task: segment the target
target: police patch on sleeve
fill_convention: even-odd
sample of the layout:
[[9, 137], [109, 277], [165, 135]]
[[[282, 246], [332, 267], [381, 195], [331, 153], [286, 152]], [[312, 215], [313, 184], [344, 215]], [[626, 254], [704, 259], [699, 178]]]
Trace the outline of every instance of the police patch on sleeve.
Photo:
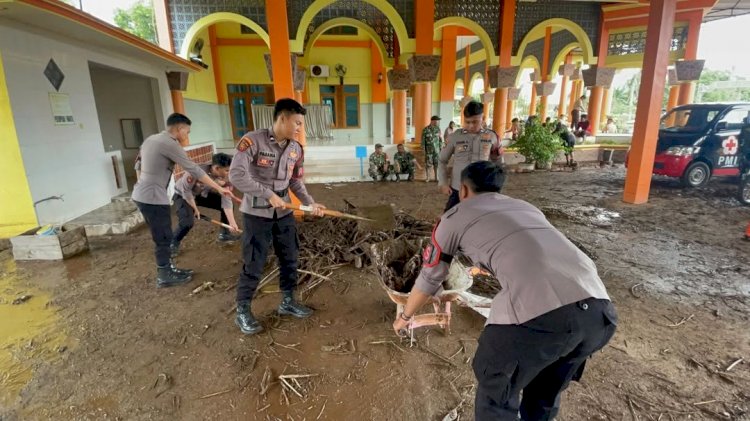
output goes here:
[[244, 135], [240, 141], [237, 146], [237, 149], [241, 152], [243, 152], [247, 150], [253, 144], [252, 140], [248, 137]]
[[439, 245], [436, 240], [435, 235], [439, 222], [438, 222], [432, 232], [430, 244], [425, 247], [422, 254], [423, 262], [423, 266], [429, 268], [433, 267], [440, 263], [442, 251]]

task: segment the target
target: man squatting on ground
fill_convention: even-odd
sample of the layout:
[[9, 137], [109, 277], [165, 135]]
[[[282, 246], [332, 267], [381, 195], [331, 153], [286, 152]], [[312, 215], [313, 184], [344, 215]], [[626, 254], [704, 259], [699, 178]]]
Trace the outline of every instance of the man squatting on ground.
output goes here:
[[[482, 128], [484, 105], [476, 101], [471, 101], [464, 107], [464, 127], [454, 132], [447, 141], [446, 145], [440, 152], [438, 170], [438, 187], [441, 192], [449, 196], [445, 209], [447, 211], [459, 202], [460, 175], [463, 169], [473, 162], [490, 160], [498, 165], [502, 162], [501, 147], [500, 142], [496, 134], [492, 131]], [[454, 156], [452, 175], [449, 184], [448, 177], [448, 166], [451, 156]]]
[[170, 259], [170, 245], [173, 239], [170, 204], [167, 190], [175, 164], [179, 164], [190, 176], [223, 195], [232, 195], [231, 191], [217, 184], [195, 163], [187, 155], [181, 144], [188, 144], [191, 122], [185, 115], [175, 113], [168, 117], [166, 130], [149, 137], [143, 142], [140, 152], [140, 177], [133, 190], [132, 199], [137, 205], [150, 229], [155, 246], [155, 255], [157, 266], [157, 287], [167, 287], [187, 282], [192, 279], [193, 270], [175, 268]]
[[394, 160], [393, 171], [396, 181], [400, 181], [400, 177], [403, 173], [408, 175], [408, 181], [414, 181], [415, 167], [422, 168], [419, 164], [414, 156], [411, 152], [406, 150], [403, 144], [398, 144], [396, 154], [394, 154]]
[[280, 287], [283, 297], [277, 311], [280, 315], [286, 314], [301, 318], [309, 317], [313, 310], [295, 301], [293, 293], [297, 283], [298, 243], [296, 224], [292, 211], [283, 207], [290, 201], [289, 189], [305, 204], [313, 207], [315, 216], [322, 216], [323, 204], [317, 204], [307, 191], [302, 178], [302, 146], [295, 140], [303, 128], [305, 109], [293, 99], [282, 99], [276, 102], [274, 109], [274, 120], [272, 128], [253, 131], [244, 135], [237, 146], [237, 152], [231, 164], [229, 175], [230, 182], [244, 194], [240, 209], [243, 214], [245, 230], [243, 234], [243, 267], [239, 277], [237, 292], [237, 306], [235, 322], [243, 333], [252, 335], [264, 329], [251, 313], [250, 305], [263, 271], [269, 246], [272, 242], [280, 267]]
[[[234, 217], [232, 197], [218, 195], [191, 175], [185, 173], [175, 184], [175, 193], [173, 198], [178, 218], [178, 225], [174, 232], [170, 249], [172, 258], [177, 256], [181, 242], [193, 227], [195, 219], [201, 216], [198, 206], [221, 211], [221, 222], [232, 227], [232, 231], [237, 232], [239, 229]], [[218, 153], [213, 155], [211, 164], [201, 166], [201, 169], [219, 185], [232, 191], [231, 185], [227, 180], [229, 168], [232, 160], [230, 155], [223, 153]], [[237, 237], [231, 234], [227, 228], [222, 227], [218, 237], [219, 242], [227, 242], [236, 241]]]
[[[504, 182], [503, 170], [487, 160], [468, 165], [461, 173], [459, 195], [461, 203], [443, 214], [432, 235], [432, 242], [423, 253], [424, 263], [404, 309], [392, 326], [400, 336], [416, 312], [438, 292], [449, 271], [450, 262], [457, 253], [467, 256], [474, 264], [490, 271], [500, 283], [501, 290], [493, 299], [489, 316], [480, 337], [472, 368], [478, 381], [475, 402], [476, 421], [518, 420], [519, 411], [522, 420], [553, 420], [559, 411], [561, 393], [572, 380], [580, 380], [587, 359], [610, 340], [616, 330], [617, 316], [593, 262], [547, 221], [542, 212], [527, 202], [499, 194]], [[523, 400], [518, 402], [522, 390]]]

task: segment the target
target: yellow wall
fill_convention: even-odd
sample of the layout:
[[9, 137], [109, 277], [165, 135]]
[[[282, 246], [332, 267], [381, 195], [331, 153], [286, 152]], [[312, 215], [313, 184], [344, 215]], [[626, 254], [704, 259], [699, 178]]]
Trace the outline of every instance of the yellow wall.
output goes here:
[[198, 72], [190, 73], [188, 80], [187, 88], [183, 95], [185, 99], [197, 100], [206, 102], [217, 103], [217, 98], [214, 77], [214, 67], [212, 64], [212, 56], [210, 47], [208, 30], [206, 28], [198, 34], [198, 38], [203, 39], [204, 45], [201, 51], [203, 62], [209, 65], [209, 68]]
[[343, 82], [348, 85], [359, 85], [360, 103], [371, 103], [371, 56], [370, 49], [364, 48], [322, 47], [313, 47], [307, 55], [307, 63], [329, 65], [330, 78], [308, 78], [309, 100], [311, 104], [320, 104], [320, 85], [339, 85], [339, 79], [336, 75], [335, 68], [336, 64], [343, 64], [348, 69]]
[[226, 90], [226, 84], [272, 84], [267, 70], [264, 58], [264, 54], [270, 53], [266, 46], [219, 46], [219, 51], [222, 73], [222, 79]]
[[0, 204], [0, 238], [7, 238], [21, 233], [38, 225], [32, 199], [24, 167], [12, 113], [9, 95], [7, 89], [3, 64], [0, 55]]

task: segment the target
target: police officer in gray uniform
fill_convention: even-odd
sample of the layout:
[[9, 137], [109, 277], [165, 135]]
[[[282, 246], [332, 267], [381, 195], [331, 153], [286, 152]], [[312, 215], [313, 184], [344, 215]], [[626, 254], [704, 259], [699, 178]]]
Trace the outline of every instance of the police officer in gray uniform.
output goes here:
[[185, 115], [174, 113], [167, 118], [167, 130], [147, 138], [141, 146], [140, 155], [140, 177], [133, 190], [132, 199], [137, 205], [150, 229], [155, 246], [155, 254], [157, 266], [157, 287], [168, 287], [187, 282], [192, 278], [193, 270], [175, 268], [170, 262], [170, 247], [173, 237], [171, 222], [170, 202], [167, 190], [175, 164], [180, 165], [190, 176], [212, 188], [222, 195], [231, 195], [230, 191], [218, 185], [195, 163], [187, 155], [181, 144], [188, 144], [191, 122]]
[[273, 244], [280, 268], [280, 287], [283, 297], [277, 313], [302, 318], [309, 317], [313, 311], [295, 300], [293, 293], [297, 283], [298, 240], [295, 220], [291, 210], [285, 209], [285, 205], [290, 202], [289, 191], [293, 192], [302, 203], [312, 207], [315, 215], [322, 216], [323, 205], [316, 203], [308, 193], [302, 179], [303, 149], [295, 139], [302, 130], [306, 111], [299, 103], [292, 99], [282, 99], [276, 102], [274, 109], [274, 122], [272, 128], [253, 131], [244, 135], [237, 147], [237, 152], [230, 167], [229, 179], [233, 186], [244, 193], [240, 210], [243, 214], [245, 230], [243, 234], [243, 256], [244, 264], [238, 281], [236, 318], [235, 322], [243, 333], [252, 334], [262, 331], [262, 327], [250, 312], [250, 305], [263, 271], [269, 246]]
[[[460, 174], [465, 167], [474, 162], [490, 160], [498, 164], [502, 162], [500, 142], [495, 132], [482, 128], [484, 107], [481, 103], [472, 100], [464, 107], [464, 127], [454, 132], [446, 141], [446, 146], [440, 151], [438, 169], [438, 187], [441, 192], [449, 196], [445, 209], [446, 211], [459, 203], [458, 191], [460, 184]], [[451, 156], [454, 156], [452, 175], [449, 183], [448, 166]]]
[[[462, 171], [459, 194], [461, 202], [444, 214], [433, 232], [432, 242], [423, 252], [424, 264], [402, 313], [396, 319], [392, 328], [401, 335], [416, 312], [438, 292], [449, 271], [450, 262], [457, 253], [465, 255], [477, 265], [491, 272], [500, 283], [501, 290], [495, 297], [473, 361], [473, 367], [478, 383], [475, 401], [475, 417], [476, 421], [517, 420], [520, 411], [521, 420], [553, 420], [559, 410], [560, 396], [571, 380], [580, 380], [586, 360], [610, 340], [616, 328], [617, 316], [593, 262], [547, 221], [541, 210], [526, 202], [499, 194], [504, 181], [503, 170], [491, 162], [481, 161], [471, 164]], [[522, 390], [523, 400], [518, 402]]]

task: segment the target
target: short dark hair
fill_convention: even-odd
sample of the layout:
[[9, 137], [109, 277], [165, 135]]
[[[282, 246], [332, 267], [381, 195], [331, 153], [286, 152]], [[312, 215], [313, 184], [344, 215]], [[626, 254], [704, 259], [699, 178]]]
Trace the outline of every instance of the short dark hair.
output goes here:
[[484, 111], [484, 107], [482, 103], [475, 101], [471, 101], [464, 107], [464, 116], [468, 118], [479, 115], [482, 115]]
[[171, 113], [173, 114], [169, 115], [166, 122], [167, 126], [174, 126], [180, 124], [184, 124], [190, 126], [192, 123], [190, 119], [186, 116], [184, 114], [178, 113]]
[[502, 168], [489, 161], [479, 161], [471, 164], [462, 170], [461, 175], [461, 182], [465, 184], [475, 193], [481, 193], [488, 192], [499, 193], [503, 186], [505, 179], [505, 175]]
[[306, 110], [300, 103], [293, 99], [289, 98], [284, 98], [277, 101], [274, 106], [274, 123], [282, 113], [289, 114], [295, 114], [304, 115], [306, 114]]
[[519, 122], [519, 118], [516, 117], [512, 119], [511, 122], [514, 123]]
[[212, 165], [214, 165], [221, 168], [229, 167], [231, 164], [232, 160], [232, 156], [225, 153], [217, 153], [213, 155], [212, 160]]

